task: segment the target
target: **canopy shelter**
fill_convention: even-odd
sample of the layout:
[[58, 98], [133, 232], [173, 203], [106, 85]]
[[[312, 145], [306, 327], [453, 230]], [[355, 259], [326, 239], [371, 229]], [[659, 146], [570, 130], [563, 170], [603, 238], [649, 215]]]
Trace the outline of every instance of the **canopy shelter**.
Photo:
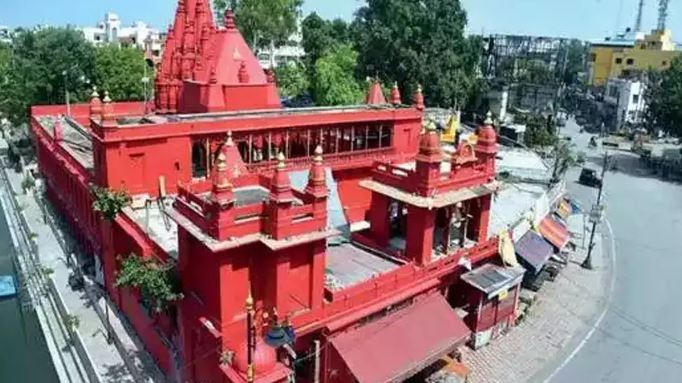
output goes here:
[[521, 282], [524, 272], [522, 268], [507, 268], [492, 264], [486, 264], [465, 274], [463, 274], [461, 278], [464, 282], [485, 294], [486, 298], [491, 298], [507, 291]]
[[526, 269], [534, 274], [538, 274], [544, 265], [549, 259], [553, 253], [552, 245], [549, 243], [538, 234], [533, 231], [529, 231], [515, 243], [515, 248], [516, 252], [519, 257], [522, 264]]
[[355, 380], [359, 383], [377, 383], [402, 381], [413, 376], [462, 344], [469, 338], [470, 331], [440, 294], [435, 294], [419, 302], [359, 328], [331, 338], [331, 344], [345, 364]]
[[551, 216], [548, 216], [540, 222], [539, 229], [540, 234], [557, 249], [560, 250], [569, 242], [570, 234], [566, 226]]

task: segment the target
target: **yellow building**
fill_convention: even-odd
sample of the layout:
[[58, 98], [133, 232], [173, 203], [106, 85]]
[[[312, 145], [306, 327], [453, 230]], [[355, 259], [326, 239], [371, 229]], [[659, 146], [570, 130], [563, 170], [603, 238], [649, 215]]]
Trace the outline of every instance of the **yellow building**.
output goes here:
[[651, 69], [660, 70], [668, 68], [673, 59], [682, 54], [682, 50], [677, 50], [672, 38], [671, 31], [667, 30], [653, 30], [650, 34], [646, 34], [630, 32], [595, 42], [591, 43], [591, 50], [589, 80], [589, 85], [596, 86], [605, 86], [609, 78], [615, 78], [635, 72]]

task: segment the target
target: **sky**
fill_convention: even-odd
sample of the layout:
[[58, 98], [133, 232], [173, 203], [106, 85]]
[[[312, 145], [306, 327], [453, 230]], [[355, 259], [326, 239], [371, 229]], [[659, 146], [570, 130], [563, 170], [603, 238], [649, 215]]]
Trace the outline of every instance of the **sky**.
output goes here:
[[[469, 19], [468, 32], [477, 34], [484, 33], [522, 34], [590, 39], [599, 39], [623, 30], [634, 23], [638, 0], [461, 0]], [[176, 0], [0, 0], [0, 25], [19, 26], [30, 26], [38, 24], [61, 25], [71, 24], [80, 26], [93, 25], [103, 18], [104, 12], [111, 11], [118, 13], [125, 25], [140, 20], [160, 28], [166, 28], [174, 14]], [[364, 0], [304, 0], [304, 14], [314, 11], [326, 18], [340, 18], [351, 20], [355, 10], [363, 4]], [[682, 7], [678, 0], [672, 0], [669, 11], [668, 25], [677, 41], [682, 41]], [[648, 31], [656, 26], [658, 0], [645, 0], [644, 30]]]

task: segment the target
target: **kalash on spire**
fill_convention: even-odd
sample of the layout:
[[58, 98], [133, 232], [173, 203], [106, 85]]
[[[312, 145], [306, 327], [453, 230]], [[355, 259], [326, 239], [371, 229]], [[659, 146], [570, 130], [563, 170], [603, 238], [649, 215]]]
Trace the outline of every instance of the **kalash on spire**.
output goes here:
[[217, 27], [214, 22], [208, 0], [179, 0], [173, 25], [169, 30], [165, 48], [155, 84], [156, 92], [156, 111], [161, 114], [218, 112], [227, 111], [281, 108], [278, 91], [273, 74], [265, 71], [237, 28], [234, 14], [230, 9], [225, 12], [224, 27]]

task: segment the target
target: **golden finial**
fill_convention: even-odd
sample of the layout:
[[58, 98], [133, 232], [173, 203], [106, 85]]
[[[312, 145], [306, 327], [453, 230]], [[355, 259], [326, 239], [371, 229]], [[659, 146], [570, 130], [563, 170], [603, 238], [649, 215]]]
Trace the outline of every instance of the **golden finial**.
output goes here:
[[488, 111], [486, 115], [486, 118], [484, 122], [485, 125], [493, 125], [493, 122], [492, 115], [491, 111]]
[[430, 119], [426, 125], [426, 131], [429, 132], [435, 132], [437, 129], [436, 124], [431, 120]]
[[286, 167], [285, 162], [285, 157], [283, 153], [281, 152], [279, 152], [277, 156], [277, 160], [278, 162], [276, 168], [279, 170], [281, 170], [285, 168]]
[[219, 155], [218, 154], [216, 168], [218, 172], [224, 172], [227, 168], [226, 158], [225, 154], [221, 152]]
[[246, 309], [249, 313], [250, 312], [253, 310], [254, 302], [251, 292], [250, 288], [245, 302]]
[[109, 96], [109, 92], [107, 91], [104, 92], [105, 95], [103, 101], [105, 103], [111, 103], [112, 100], [111, 99]]
[[254, 368], [253, 364], [249, 364], [247, 368], [247, 375], [246, 373], [247, 382], [253, 382], [254, 380]]
[[91, 98], [97, 98], [99, 97], [99, 93], [97, 91], [97, 87], [95, 86], [93, 86], [93, 90], [91, 94]]
[[232, 132], [230, 131], [228, 131], [225, 145], [229, 147], [235, 146], [232, 138]]
[[313, 162], [316, 164], [322, 164], [323, 160], [322, 156], [323, 152], [322, 146], [321, 145], [317, 145], [316, 149], [315, 147]]

